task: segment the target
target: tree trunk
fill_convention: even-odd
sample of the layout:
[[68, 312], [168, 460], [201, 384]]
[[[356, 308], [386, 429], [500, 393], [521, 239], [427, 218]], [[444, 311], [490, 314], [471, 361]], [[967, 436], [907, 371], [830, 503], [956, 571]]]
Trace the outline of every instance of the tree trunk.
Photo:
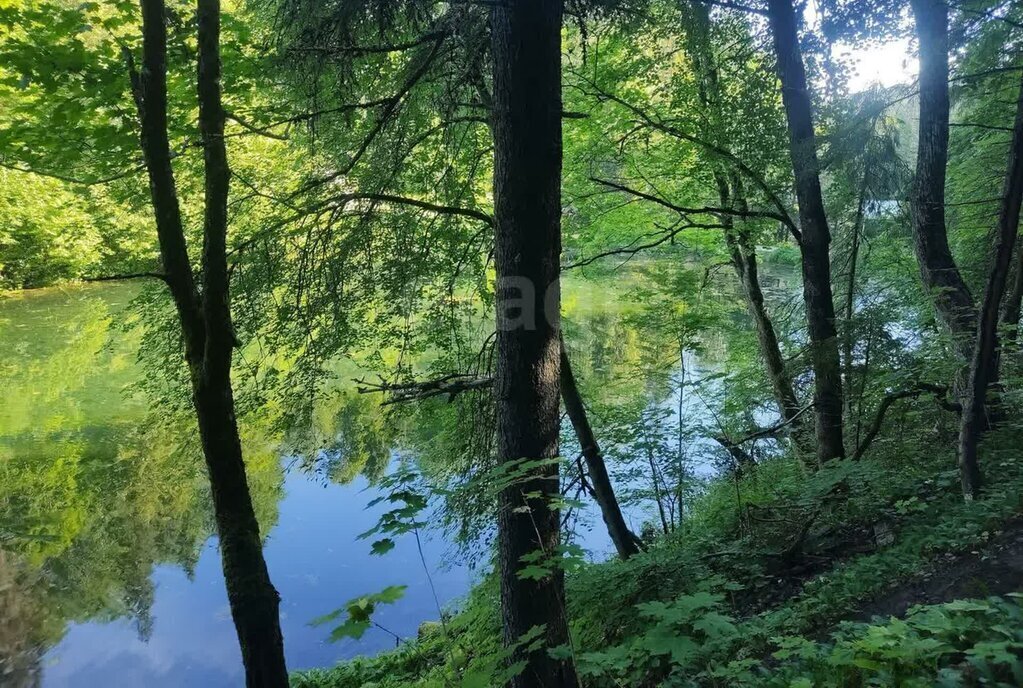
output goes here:
[[590, 424], [573, 373], [565, 346], [562, 340], [560, 359], [561, 368], [560, 372], [561, 394], [566, 410], [577, 436], [593, 490], [595, 500], [600, 508], [604, 522], [620, 558], [624, 560], [639, 552], [637, 538], [627, 526], [612, 486], [601, 451]]
[[[929, 291], [937, 314], [949, 330], [954, 340], [956, 352], [964, 366], [971, 359], [976, 329], [976, 314], [973, 298], [956, 265], [949, 246], [945, 220], [945, 185], [949, 135], [948, 6], [943, 0], [910, 0], [916, 23], [920, 55], [919, 134], [915, 181], [910, 201], [915, 248], [923, 285]], [[959, 375], [956, 386], [962, 387], [964, 375]]]
[[798, 36], [796, 14], [791, 0], [769, 0], [768, 12], [788, 126], [790, 149], [799, 209], [804, 300], [809, 333], [811, 361], [815, 377], [815, 407], [818, 463], [844, 456], [842, 408], [842, 384], [832, 291], [829, 249], [830, 235], [821, 189], [811, 103]]
[[[869, 155], [864, 161], [864, 167], [853, 225], [852, 232], [844, 310], [843, 347], [842, 357], [846, 412], [845, 416], [848, 422], [852, 422], [854, 415], [853, 373], [854, 365], [854, 341], [852, 327], [855, 310], [855, 298], [860, 239], [863, 228], [868, 187], [870, 160]], [[857, 430], [854, 439], [854, 447], [859, 445], [858, 429], [860, 424], [857, 420]]]
[[1002, 322], [1006, 330], [1006, 341], [1015, 343], [1018, 336], [1021, 308], [1023, 301], [1023, 247], [1017, 251], [1017, 257], [1014, 277], [1010, 291], [1006, 296], [1002, 316]]
[[199, 293], [189, 259], [172, 168], [167, 128], [166, 39], [164, 0], [142, 0], [143, 60], [141, 74], [131, 68], [132, 87], [141, 122], [141, 145], [149, 177], [163, 269], [181, 324], [203, 452], [208, 469], [228, 598], [240, 644], [248, 688], [286, 688], [288, 681], [278, 614], [279, 596], [271, 583], [263, 555], [259, 528], [249, 493], [234, 408], [230, 371], [235, 340], [231, 323], [226, 247], [229, 171], [223, 134], [224, 120], [220, 88], [220, 10], [218, 0], [197, 1], [199, 126], [204, 150], [205, 191], [203, 265], [203, 290]]
[[[793, 436], [798, 437], [800, 424], [798, 415], [801, 409], [790, 376], [787, 371], [773, 324], [766, 310], [764, 295], [759, 280], [758, 266], [755, 248], [748, 229], [740, 219], [737, 228], [734, 218], [724, 218], [726, 242], [730, 251], [731, 261], [741, 284], [748, 311], [752, 317], [765, 370], [770, 381], [777, 406], [783, 420], [792, 422]], [[742, 186], [737, 177], [733, 177], [731, 186], [732, 203], [741, 210], [747, 210]], [[721, 193], [722, 203], [729, 203], [726, 182], [721, 180], [718, 187], [726, 190]]]
[[[721, 218], [733, 267], [740, 282], [748, 311], [753, 320], [762, 359], [780, 415], [786, 420], [791, 420], [800, 409], [790, 377], [786, 370], [773, 324], [767, 312], [759, 279], [755, 245], [748, 229], [741, 220], [737, 223], [733, 216], [726, 215]], [[689, 7], [692, 17], [687, 35], [687, 48], [698, 74], [699, 98], [707, 113], [711, 131], [704, 133], [704, 139], [717, 142], [725, 115], [720, 104], [720, 88], [718, 71], [711, 50], [709, 5], [701, 0], [690, 0]], [[746, 198], [740, 178], [734, 174], [730, 177], [719, 167], [714, 174], [720, 203], [723, 208], [736, 207], [741, 210], [748, 210]]]
[[[557, 507], [551, 502], [559, 498], [560, 294], [559, 284], [562, 143], [561, 126], [561, 2], [545, 0], [510, 0], [494, 5], [491, 16], [493, 73], [494, 185], [496, 234], [495, 261], [497, 272], [497, 357], [495, 383], [498, 460], [519, 478], [499, 494], [498, 537], [502, 619], [506, 644], [513, 649], [511, 662], [524, 661], [523, 669], [508, 681], [511, 688], [569, 688], [578, 685], [573, 664], [550, 656], [547, 649], [569, 643], [563, 570], [560, 566], [560, 521]], [[520, 577], [524, 557], [539, 554], [549, 557], [550, 572], [539, 579]], [[544, 627], [544, 641], [538, 649], [529, 652], [518, 643], [533, 627]]]
[[977, 456], [980, 435], [985, 428], [985, 399], [998, 342], [999, 306], [1005, 289], [1020, 219], [1020, 210], [1023, 199], [1023, 83], [1021, 83], [1005, 181], [1000, 209], [994, 259], [991, 266], [980, 315], [961, 420], [959, 443], [959, 461], [964, 495], [968, 501], [977, 497], [981, 487], [981, 476]]
[[263, 554], [259, 528], [249, 492], [234, 411], [233, 397], [228, 379], [225, 386], [222, 380], [198, 379], [193, 382], [194, 398], [199, 420], [200, 435], [210, 478], [223, 569], [230, 607], [242, 654], [248, 688], [281, 688], [289, 686], [279, 622], [279, 596], [271, 582]]

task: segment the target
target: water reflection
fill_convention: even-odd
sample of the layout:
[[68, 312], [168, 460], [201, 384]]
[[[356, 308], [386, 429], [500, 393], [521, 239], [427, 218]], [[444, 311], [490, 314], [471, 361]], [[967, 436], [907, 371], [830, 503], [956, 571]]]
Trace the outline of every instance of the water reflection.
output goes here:
[[[191, 419], [167, 420], [156, 427], [145, 424], [145, 401], [127, 392], [139, 374], [130, 351], [137, 344], [110, 330], [111, 320], [122, 317], [133, 290], [118, 287], [23, 294], [0, 303], [0, 346], [11, 353], [2, 363], [0, 383], [10, 400], [0, 411], [0, 675], [2, 685], [237, 685], [242, 678], [240, 656], [230, 618], [211, 517], [206, 479], [195, 446]], [[386, 559], [371, 556], [356, 536], [374, 524], [381, 508], [364, 510], [374, 495], [365, 476], [378, 477], [388, 468], [393, 433], [371, 399], [352, 393], [338, 394], [316, 407], [310, 433], [290, 432], [286, 441], [274, 440], [269, 419], [256, 417], [241, 427], [254, 503], [267, 541], [266, 556], [283, 599], [282, 618], [291, 668], [328, 665], [339, 659], [393, 645], [394, 637], [376, 628], [357, 643], [325, 644], [323, 629], [310, 629], [307, 622], [353, 597], [393, 583], [410, 586], [400, 608], [382, 610], [378, 622], [398, 636], [414, 635], [419, 622], [438, 614], [416, 545], [402, 542]], [[443, 544], [427, 541], [424, 554], [444, 602], [468, 589], [468, 574], [459, 569], [440, 567]], [[296, 451], [327, 445], [312, 473], [284, 469]]]
[[[7, 686], [122, 686], [239, 685], [243, 667], [228, 606], [210, 511], [207, 481], [197, 446], [192, 417], [147, 425], [147, 398], [131, 389], [142, 373], [135, 362], [138, 339], [110, 326], [127, 317], [133, 286], [107, 286], [26, 293], [0, 299], [0, 387], [7, 393], [0, 409], [0, 684]], [[303, 424], [282, 430], [271, 410], [247, 417], [241, 429], [253, 500], [266, 540], [266, 561], [282, 598], [281, 621], [289, 669], [309, 668], [393, 646], [396, 637], [413, 637], [420, 622], [438, 617], [427, 569], [443, 605], [468, 591], [472, 574], [465, 567], [441, 564], [450, 548], [439, 536], [426, 539], [422, 560], [414, 539], [404, 538], [383, 558], [355, 537], [373, 526], [386, 505], [365, 509], [377, 494], [370, 484], [398, 461], [398, 448], [438, 481], [457, 470], [452, 451], [473, 429], [459, 424], [458, 405], [439, 400], [410, 415], [381, 413], [380, 399], [341, 385], [316, 403]], [[701, 293], [690, 273], [655, 269], [640, 279], [619, 275], [615, 292], [601, 282], [576, 281], [565, 287], [565, 329], [581, 389], [616, 478], [631, 527], [671, 527], [685, 508], [682, 490], [697, 480], [720, 449], [704, 438], [721, 385], [714, 373], [736, 347], [729, 329], [743, 330], [744, 318], [701, 297], [682, 301], [677, 294]], [[409, 586], [401, 602], [380, 608], [373, 627], [360, 641], [326, 642], [327, 631], [307, 623], [354, 597], [397, 584]], [[612, 551], [596, 509], [582, 510], [581, 542], [599, 557]], [[661, 466], [660, 484], [650, 480], [650, 456]], [[566, 457], [573, 451], [571, 433], [565, 434]], [[341, 370], [338, 378], [349, 381], [357, 372]]]

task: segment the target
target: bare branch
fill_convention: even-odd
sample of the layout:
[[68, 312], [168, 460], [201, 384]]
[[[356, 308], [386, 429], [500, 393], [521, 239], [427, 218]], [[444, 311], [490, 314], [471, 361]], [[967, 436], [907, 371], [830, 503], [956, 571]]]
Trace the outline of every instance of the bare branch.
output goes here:
[[277, 140], [288, 141], [289, 137], [285, 134], [276, 134], [270, 131], [273, 125], [266, 127], [259, 127], [249, 122], [239, 115], [233, 112], [227, 111], [225, 117], [240, 125], [249, 132]]
[[759, 438], [777, 435], [781, 430], [790, 425], [812, 408], [815, 404], [811, 403], [796, 412], [789, 418], [769, 427], [760, 429], [749, 434], [737, 440], [731, 441], [732, 444], [738, 446]]
[[774, 219], [784, 224], [788, 222], [786, 217], [772, 211], [750, 210], [705, 206], [701, 207], [685, 207], [676, 205], [660, 197], [631, 188], [626, 185], [595, 177], [589, 179], [598, 184], [650, 201], [674, 211], [682, 215], [693, 214], [709, 214], [735, 216], [745, 218], [757, 217]]
[[[562, 271], [585, 266], [607, 257], [618, 255], [626, 255], [631, 257], [642, 251], [657, 247], [669, 241], [681, 232], [688, 229], [726, 229], [725, 225], [704, 223], [686, 223], [664, 228], [657, 239], [644, 244], [635, 243], [644, 237], [639, 237], [627, 246], [602, 252], [580, 261], [564, 266]], [[648, 234], [647, 236], [657, 236], [657, 234]]]
[[367, 200], [390, 204], [409, 206], [439, 214], [448, 215], [463, 216], [493, 225], [494, 221], [492, 216], [482, 211], [474, 209], [438, 204], [413, 198], [383, 193], [351, 193], [334, 196], [332, 200], [342, 205], [355, 200]]
[[426, 381], [402, 383], [391, 383], [381, 378], [381, 382], [371, 382], [361, 379], [352, 380], [358, 385], [356, 390], [361, 394], [382, 393], [390, 396], [382, 405], [422, 400], [447, 394], [449, 403], [459, 394], [471, 390], [484, 388], [493, 384], [493, 378], [457, 373]]

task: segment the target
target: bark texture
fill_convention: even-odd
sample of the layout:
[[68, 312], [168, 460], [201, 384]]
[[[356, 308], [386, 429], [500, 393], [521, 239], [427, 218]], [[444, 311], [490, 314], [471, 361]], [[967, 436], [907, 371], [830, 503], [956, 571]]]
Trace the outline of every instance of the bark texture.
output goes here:
[[[498, 539], [502, 615], [505, 643], [514, 648], [513, 661], [524, 661], [524, 669], [508, 681], [511, 688], [566, 688], [578, 685], [572, 663], [551, 657], [545, 650], [568, 643], [563, 571], [556, 566], [540, 580], [519, 577], [525, 555], [556, 557], [560, 541], [559, 513], [552, 500], [559, 498], [559, 475], [556, 458], [559, 454], [560, 298], [559, 284], [562, 143], [561, 130], [561, 38], [562, 6], [558, 0], [512, 0], [494, 5], [491, 16], [493, 79], [494, 178], [497, 286], [497, 358], [495, 382], [498, 460], [515, 474], [522, 473], [522, 461], [543, 461], [543, 466], [531, 468], [499, 494]], [[544, 627], [544, 644], [530, 653], [519, 647], [520, 639], [537, 626]]]
[[945, 213], [945, 187], [949, 137], [948, 5], [943, 0], [911, 0], [919, 43], [920, 67], [919, 86], [919, 135], [915, 179], [910, 201], [914, 241], [922, 282], [931, 295], [935, 310], [954, 338], [956, 352], [964, 364], [970, 360], [976, 328], [976, 312], [973, 298], [957, 267], [948, 242]]
[[970, 368], [966, 395], [964, 396], [959, 439], [959, 462], [964, 495], [968, 500], [978, 496], [981, 486], [981, 474], [977, 455], [980, 436], [987, 425], [985, 415], [987, 390], [994, 368], [992, 364], [997, 355], [1000, 302], [1005, 291], [1019, 225], [1021, 203], [1023, 199], [1023, 83], [1021, 83], [1007, 169], [999, 213], [994, 255], [985, 290]]
[[575, 431], [587, 469], [595, 500], [601, 510], [602, 517], [619, 557], [624, 560], [639, 552], [638, 540], [626, 523], [612, 485], [601, 450], [588, 419], [582, 399], [579, 393], [566, 348], [562, 340], [560, 360], [561, 369], [560, 374], [561, 394], [567, 413]]
[[142, 0], [143, 36], [143, 60], [141, 73], [132, 72], [132, 84], [141, 123], [141, 145], [148, 173], [163, 268], [181, 324], [203, 452], [208, 469], [228, 597], [246, 672], [246, 685], [252, 688], [285, 688], [288, 684], [278, 612], [279, 596], [271, 583], [263, 555], [259, 529], [249, 492], [235, 414], [230, 372], [235, 338], [231, 321], [226, 248], [228, 186], [230, 174], [223, 135], [224, 119], [220, 87], [220, 9], [218, 0], [197, 1], [199, 126], [204, 152], [205, 196], [202, 289], [198, 288], [189, 259], [172, 167], [167, 130], [166, 46], [165, 6], [163, 0]]
[[844, 456], [842, 383], [831, 279], [829, 248], [830, 232], [822, 196], [811, 103], [798, 35], [796, 14], [791, 0], [768, 0], [768, 17], [772, 32], [784, 107], [788, 124], [790, 154], [794, 173], [800, 220], [803, 288], [810, 343], [810, 356], [815, 378], [815, 406], [818, 463]]

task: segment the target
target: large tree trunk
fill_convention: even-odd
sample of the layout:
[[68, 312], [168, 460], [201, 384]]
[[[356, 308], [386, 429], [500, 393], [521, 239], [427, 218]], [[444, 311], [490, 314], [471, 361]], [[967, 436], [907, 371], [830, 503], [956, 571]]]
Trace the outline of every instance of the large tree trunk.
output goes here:
[[166, 49], [165, 7], [163, 0], [142, 0], [143, 34], [143, 61], [141, 73], [132, 72], [133, 89], [141, 121], [141, 144], [148, 172], [165, 279], [171, 292], [181, 324], [203, 451], [209, 474], [227, 592], [246, 672], [246, 685], [252, 688], [285, 688], [288, 682], [278, 610], [279, 596], [271, 583], [263, 555], [259, 528], [249, 493], [234, 408], [230, 372], [235, 339], [231, 322], [226, 247], [228, 185], [230, 175], [223, 136], [224, 120], [220, 89], [220, 10], [218, 0], [199, 0], [197, 9], [199, 126], [204, 150], [205, 194], [203, 264], [203, 289], [200, 295], [190, 263], [171, 164], [167, 127]]
[[[562, 141], [561, 128], [561, 2], [557, 0], [510, 0], [494, 5], [491, 16], [493, 75], [494, 178], [497, 287], [497, 358], [495, 382], [498, 459], [517, 479], [499, 494], [498, 539], [502, 618], [506, 645], [514, 648], [512, 661], [524, 661], [524, 668], [508, 681], [511, 688], [566, 688], [578, 685], [572, 663], [551, 657], [547, 649], [568, 643], [563, 570], [559, 565], [560, 519], [554, 500], [559, 499], [560, 294], [559, 285]], [[550, 572], [539, 579], [519, 576], [526, 556], [549, 556]], [[535, 651], [526, 651], [518, 643], [532, 628], [543, 626], [545, 642]]]
[[968, 500], [976, 497], [981, 487], [981, 476], [977, 456], [980, 435], [986, 426], [985, 415], [986, 392], [992, 373], [998, 342], [999, 307], [1006, 286], [1020, 219], [1020, 210], [1023, 199], [1023, 82], [1021, 82], [1008, 165], [1000, 209], [994, 259], [991, 266], [983, 300], [970, 369], [967, 392], [964, 398], [959, 441], [959, 461], [964, 495]]
[[[560, 382], [562, 399], [576, 434], [592, 484], [593, 496], [599, 507], [609, 535], [621, 559], [625, 559], [639, 552], [639, 538], [627, 527], [607, 471], [602, 452], [593, 432], [571, 368], [563, 338], [560, 342], [561, 360]], [[482, 102], [489, 108], [493, 109], [493, 98], [479, 74], [477, 88]], [[491, 137], [495, 137], [494, 122], [492, 117], [488, 122]]]
[[[953, 337], [957, 354], [964, 365], [970, 360], [976, 328], [976, 314], [973, 298], [956, 265], [949, 246], [945, 218], [945, 185], [949, 135], [948, 5], [943, 0], [910, 0], [918, 34], [920, 59], [919, 94], [919, 136], [915, 180], [910, 203], [915, 246], [922, 282], [931, 295], [935, 310]], [[961, 374], [956, 385], [962, 387], [963, 378]]]
[[[778, 409], [783, 419], [792, 420], [800, 410], [790, 376], [786, 370], [774, 326], [765, 308], [765, 302], [759, 279], [755, 244], [748, 228], [742, 220], [737, 221], [732, 215], [722, 215], [721, 220], [733, 268], [740, 282], [748, 311], [753, 320], [760, 352]], [[707, 113], [708, 129], [703, 136], [705, 140], [717, 142], [725, 117], [721, 104], [719, 77], [711, 46], [711, 22], [708, 4], [700, 0], [689, 0], [689, 7], [692, 17], [687, 34], [687, 49], [697, 72], [699, 97]], [[744, 189], [739, 176], [718, 167], [714, 175], [721, 207], [748, 210]], [[793, 424], [798, 426], [798, 418]]]
[[821, 189], [811, 103], [798, 36], [796, 14], [791, 0], [769, 0], [768, 12], [788, 126], [791, 156], [799, 209], [804, 300], [809, 333], [811, 361], [815, 377], [815, 406], [818, 462], [823, 462], [843, 456], [842, 385], [832, 289], [829, 249], [830, 235]]
[[621, 559], [626, 559], [639, 552], [637, 537], [631, 532], [626, 523], [612, 485], [601, 450], [588, 419], [575, 379], [564, 343], [562, 340], [560, 359], [560, 374], [561, 394], [566, 410], [577, 436], [593, 490], [595, 500], [601, 510], [602, 517], [611, 538]]

